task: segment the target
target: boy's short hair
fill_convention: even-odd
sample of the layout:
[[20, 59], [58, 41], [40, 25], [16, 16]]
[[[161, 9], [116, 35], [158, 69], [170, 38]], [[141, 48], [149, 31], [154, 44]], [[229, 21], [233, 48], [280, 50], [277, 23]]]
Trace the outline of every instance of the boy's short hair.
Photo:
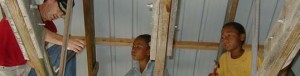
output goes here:
[[150, 45], [151, 39], [151, 35], [147, 34], [144, 34], [140, 35], [136, 38], [142, 38], [150, 47], [149, 43]]
[[[236, 28], [236, 32], [237, 30], [239, 34], [245, 34], [246, 37], [245, 27], [244, 29], [243, 25], [239, 24], [241, 23], [233, 22], [229, 22], [227, 23], [222, 27], [224, 28], [225, 27], [229, 27], [230, 26], [234, 28], [235, 30]], [[242, 41], [242, 45], [246, 42], [244, 41], [246, 40]]]

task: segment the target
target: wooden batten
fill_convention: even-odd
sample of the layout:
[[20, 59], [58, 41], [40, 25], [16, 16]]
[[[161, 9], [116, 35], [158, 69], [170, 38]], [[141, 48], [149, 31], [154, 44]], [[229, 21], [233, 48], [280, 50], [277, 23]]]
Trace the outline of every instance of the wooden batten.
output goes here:
[[[214, 42], [202, 42], [186, 41], [175, 41], [174, 44], [174, 48], [187, 49], [203, 50], [214, 51], [218, 50], [219, 44], [220, 43]], [[122, 38], [108, 38], [100, 37], [96, 37], [95, 40], [97, 45], [101, 45], [118, 46], [132, 46], [133, 40], [134, 39]], [[245, 50], [251, 50], [251, 45], [249, 44], [247, 44], [243, 46]], [[263, 45], [259, 45], [259, 51], [263, 51], [264, 47]], [[82, 36], [74, 36], [75, 38], [84, 39], [86, 39]]]
[[180, 1], [176, 0], [172, 0], [171, 11], [170, 19], [169, 28], [168, 34], [167, 49], [167, 56], [172, 56], [173, 54], [174, 49], [173, 49], [175, 40], [176, 28], [177, 30], [176, 25], [177, 21], [177, 17], [178, 15], [177, 14], [178, 10], [177, 12], [178, 8], [178, 2]]

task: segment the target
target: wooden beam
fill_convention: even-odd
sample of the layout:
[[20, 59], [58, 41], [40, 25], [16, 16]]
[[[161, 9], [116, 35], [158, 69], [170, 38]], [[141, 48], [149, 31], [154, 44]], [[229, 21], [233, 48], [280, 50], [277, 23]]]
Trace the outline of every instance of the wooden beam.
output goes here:
[[[100, 65], [98, 64], [94, 64], [96, 63], [96, 59], [95, 44], [95, 33], [94, 16], [94, 3], [93, 1], [95, 0], [83, 0], [84, 15], [85, 29], [86, 44], [87, 52], [88, 68], [88, 76], [97, 76], [96, 75], [94, 71], [99, 71], [96, 69], [97, 70], [93, 70], [95, 67], [96, 66]], [[94, 72], [94, 75], [93, 74]]]
[[[35, 20], [40, 18], [35, 17], [40, 15], [34, 15], [32, 19], [32, 15], [38, 13], [38, 10], [36, 9], [32, 9], [28, 7], [28, 3], [27, 5], [22, 4], [25, 2], [14, 0], [0, 0], [2, 8], [6, 15], [7, 20], [9, 20], [9, 22], [14, 33], [16, 37], [21, 39], [17, 39], [20, 44], [18, 45], [24, 46], [24, 49], [22, 50], [26, 50], [27, 53], [30, 61], [32, 63], [34, 63], [33, 66], [36, 70], [37, 75], [42, 76], [51, 75], [51, 73], [45, 68], [47, 68], [44, 61], [41, 51], [45, 51], [44, 46], [39, 46], [44, 44], [44, 36], [43, 38], [44, 32], [44, 26], [39, 26], [37, 25], [38, 21], [36, 21], [36, 23], [34, 23], [30, 22], [33, 21], [34, 22]], [[29, 9], [31, 9], [31, 11], [25, 11]], [[24, 45], [21, 44], [23, 43]]]
[[227, 9], [226, 11], [224, 23], [230, 22], [234, 21], [236, 14], [236, 12], [239, 0], [228, 0]]
[[156, 8], [159, 8], [159, 1], [157, 0], [153, 0], [153, 6], [152, 11], [153, 9], [152, 16], [153, 21], [152, 19], [153, 23], [152, 21], [153, 25], [151, 38], [151, 42], [150, 47], [151, 45], [150, 50], [150, 58], [151, 60], [155, 60], [156, 55], [157, 45], [156, 46], [158, 37], [159, 22], [159, 9]]
[[73, 7], [72, 8], [73, 2], [73, 0], [68, 0], [67, 7], [66, 17], [64, 19], [64, 26], [63, 39], [61, 53], [60, 59], [59, 72], [59, 76], [64, 76], [65, 74], [65, 69], [67, 54], [67, 50], [68, 42], [70, 34], [70, 29], [71, 25], [70, 25], [71, 23]]
[[299, 51], [300, 47], [300, 26], [299, 21], [300, 23], [300, 16], [299, 18], [300, 13], [297, 11], [300, 11], [300, 1], [298, 0], [285, 0], [283, 9], [281, 11], [280, 15], [278, 16], [278, 20], [273, 26], [267, 38], [268, 38], [266, 41], [266, 50], [268, 50], [269, 51], [264, 51], [265, 53], [265, 57], [262, 65], [258, 72], [258, 75], [261, 76], [276, 76], [281, 69], [285, 67], [284, 66], [287, 62], [288, 60], [293, 59], [297, 52]]
[[[202, 42], [186, 41], [175, 41], [174, 44], [174, 48], [188, 49], [205, 50], [214, 51], [218, 50], [218, 47], [219, 43], [213, 42]], [[97, 45], [101, 45], [118, 46], [132, 46], [133, 39], [123, 38], [108, 38], [100, 37], [96, 37], [96, 43]], [[242, 47], [246, 49], [244, 50], [251, 50], [251, 45], [249, 44], [247, 44]], [[263, 45], [259, 45], [259, 51], [263, 51], [264, 47]], [[84, 39], [86, 39], [82, 36], [74, 36], [75, 38]]]
[[[165, 65], [167, 49], [168, 37], [168, 33], [170, 17], [171, 9], [171, 1], [173, 0], [154, 0], [154, 10], [158, 10], [157, 13], [159, 15], [155, 15], [153, 16], [158, 16], [158, 18], [153, 18], [153, 20], [158, 20], [158, 29], [156, 42], [158, 43], [154, 44], [155, 45], [157, 46], [156, 50], [155, 65], [154, 70], [155, 76], [164, 76], [165, 70]], [[159, 6], [160, 7], [155, 7], [155, 6]]]
[[178, 0], [172, 0], [171, 11], [170, 21], [168, 34], [167, 49], [167, 56], [172, 56], [173, 54], [173, 46], [174, 48], [173, 44], [174, 46], [175, 36], [174, 38], [175, 34], [176, 30], [175, 32], [176, 26], [175, 28], [177, 21], [177, 14], [178, 10], [177, 12], [178, 6]]

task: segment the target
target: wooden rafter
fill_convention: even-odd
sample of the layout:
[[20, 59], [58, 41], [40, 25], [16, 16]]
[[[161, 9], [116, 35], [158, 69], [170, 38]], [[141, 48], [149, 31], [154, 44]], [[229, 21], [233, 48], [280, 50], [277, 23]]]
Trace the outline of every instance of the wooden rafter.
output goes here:
[[288, 61], [286, 60], [293, 59], [297, 52], [299, 51], [300, 47], [300, 26], [299, 21], [300, 23], [300, 16], [299, 18], [300, 12], [299, 14], [300, 6], [300, 1], [298, 0], [285, 0], [283, 9], [281, 11], [280, 15], [278, 16], [278, 20], [273, 26], [267, 38], [266, 43], [266, 48], [264, 52], [265, 55], [263, 63], [258, 72], [258, 75], [261, 76], [276, 76], [281, 69], [284, 68], [284, 64], [290, 64], [286, 62]]
[[225, 16], [225, 20], [224, 21], [225, 23], [234, 21], [236, 14], [238, 4], [239, 0], [228, 0], [227, 10]]
[[88, 71], [88, 76], [96, 76], [97, 74], [98, 68], [99, 68], [98, 64], [99, 65], [96, 61], [95, 43], [95, 33], [94, 16], [94, 4], [93, 0], [83, 0], [84, 14], [85, 30], [86, 47], [87, 55]]
[[[202, 42], [186, 41], [175, 41], [174, 44], [174, 48], [190, 49], [203, 50], [207, 50], [214, 51], [218, 50], [219, 43], [215, 42]], [[118, 46], [132, 46], [133, 39], [123, 38], [107, 38], [101, 37], [97, 37], [96, 36], [95, 41], [97, 45], [101, 45]], [[248, 44], [244, 45], [244, 47], [246, 50], [251, 50], [251, 45]], [[264, 47], [265, 46], [261, 45], [259, 47], [259, 51], [263, 51]], [[75, 38], [84, 39], [86, 39], [82, 36], [75, 36]]]
[[167, 56], [172, 56], [173, 54], [173, 50], [175, 38], [176, 30], [177, 16], [177, 14], [178, 10], [177, 12], [178, 6], [178, 0], [172, 0], [171, 10], [170, 19], [168, 34], [167, 49]]
[[66, 60], [68, 59], [66, 59], [67, 57], [67, 49], [70, 32], [71, 22], [72, 10], [74, 9], [72, 8], [73, 2], [72, 4], [73, 0], [68, 0], [67, 7], [66, 17], [65, 17], [64, 21], [64, 25], [63, 40], [61, 52], [60, 61], [59, 72], [59, 76], [64, 76], [65, 74], [64, 70], [65, 71]]

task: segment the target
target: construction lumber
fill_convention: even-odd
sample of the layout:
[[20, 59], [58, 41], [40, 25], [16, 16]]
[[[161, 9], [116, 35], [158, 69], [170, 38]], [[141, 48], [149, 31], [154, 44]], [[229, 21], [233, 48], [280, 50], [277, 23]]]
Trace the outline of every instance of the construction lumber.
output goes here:
[[174, 47], [175, 35], [176, 31], [175, 30], [177, 26], [178, 27], [177, 25], [176, 27], [177, 20], [177, 16], [178, 16], [177, 14], [178, 10], [177, 12], [178, 6], [178, 0], [172, 0], [171, 11], [170, 21], [169, 26], [168, 36], [167, 47], [167, 56], [172, 56], [173, 54], [173, 50], [174, 52], [173, 47]]
[[[175, 41], [174, 44], [174, 48], [187, 49], [203, 50], [214, 51], [218, 50], [219, 44], [220, 43], [214, 42], [202, 42], [186, 41]], [[96, 36], [95, 41], [97, 45], [101, 45], [118, 46], [132, 46], [133, 40], [134, 39], [122, 38], [109, 38], [101, 37], [97, 37]], [[251, 50], [251, 45], [247, 44], [242, 47], [246, 50]], [[263, 51], [264, 47], [263, 45], [259, 45], [259, 51]], [[86, 38], [83, 36], [74, 36], [75, 38], [84, 39]]]
[[[53, 75], [52, 67], [48, 64], [50, 64], [47, 59], [45, 59], [47, 55], [45, 54], [44, 41], [44, 27], [40, 18], [41, 18], [38, 11], [36, 2], [35, 1], [25, 0], [0, 0], [4, 13], [5, 11], [6, 19], [8, 20], [15, 35], [25, 58], [26, 60], [30, 60], [31, 63], [34, 63], [33, 66], [36, 69], [37, 75], [42, 76], [49, 75]], [[26, 58], [26, 54], [28, 54], [28, 58]]]
[[67, 7], [66, 17], [65, 17], [64, 21], [64, 25], [63, 40], [61, 52], [60, 61], [59, 70], [59, 74], [57, 75], [62, 76], [66, 75], [65, 74], [65, 69], [67, 54], [68, 42], [70, 34], [71, 21], [72, 17], [71, 19], [72, 14], [72, 10], [73, 10], [72, 6], [73, 4], [73, 0], [68, 0]]
[[[154, 16], [158, 16], [158, 23], [157, 40], [156, 38], [157, 43], [153, 45], [157, 45], [156, 51], [155, 64], [154, 70], [155, 76], [164, 76], [165, 68], [166, 57], [167, 49], [168, 33], [169, 25], [171, 10], [171, 1], [173, 0], [154, 0], [154, 6], [153, 10], [157, 10], [156, 11], [158, 15], [154, 15]], [[156, 20], [155, 18], [152, 19]], [[156, 7], [159, 6], [158, 8]]]
[[259, 76], [276, 76], [280, 70], [290, 63], [289, 60], [293, 59], [299, 50], [300, 48], [300, 26], [299, 22], [300, 18], [299, 19], [300, 12], [299, 14], [300, 6], [300, 1], [298, 0], [285, 0], [284, 5], [279, 16], [278, 15], [278, 20], [273, 26], [268, 36], [265, 44], [266, 48], [264, 52], [265, 56], [262, 65], [259, 70], [257, 74]]
[[97, 65], [96, 59], [95, 42], [95, 33], [94, 16], [94, 4], [93, 0], [83, 0], [84, 15], [85, 29], [86, 48], [87, 54], [86, 53], [87, 59], [88, 66], [87, 64], [88, 70], [88, 76], [96, 76], [98, 71], [99, 65], [98, 63]]
[[228, 0], [227, 8], [225, 16], [224, 23], [230, 22], [234, 21], [236, 14], [236, 12], [239, 0]]
[[158, 10], [159, 6], [159, 0], [153, 0], [152, 16], [153, 21], [152, 19], [152, 22], [153, 26], [152, 31], [151, 40], [150, 47], [151, 45], [150, 50], [150, 58], [151, 60], [155, 60], [157, 48], [157, 45], [155, 45], [159, 42], [157, 42], [158, 38], [159, 21], [159, 8]]

